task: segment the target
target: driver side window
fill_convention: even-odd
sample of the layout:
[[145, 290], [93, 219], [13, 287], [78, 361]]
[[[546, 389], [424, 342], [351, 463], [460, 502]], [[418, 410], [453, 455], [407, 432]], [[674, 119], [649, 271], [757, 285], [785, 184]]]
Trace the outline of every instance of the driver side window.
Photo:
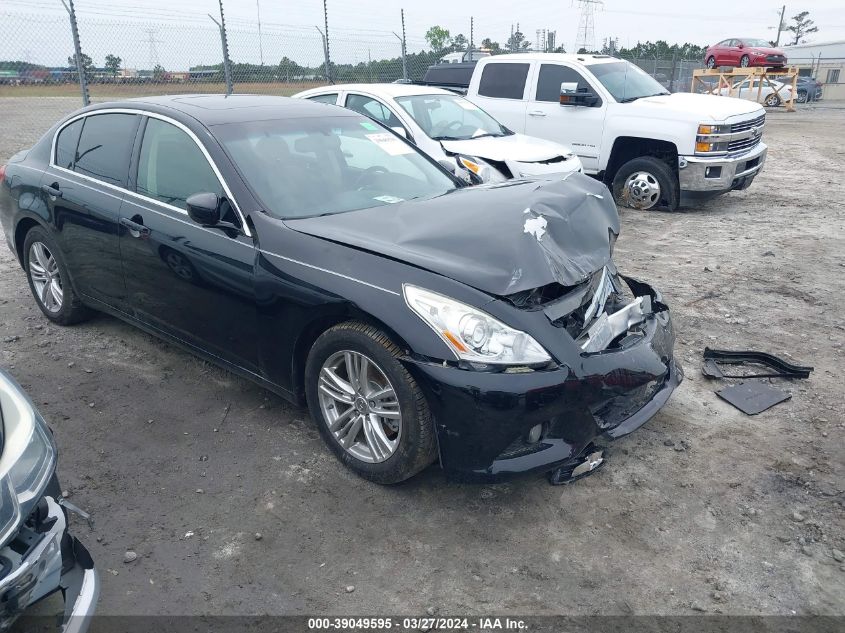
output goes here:
[[346, 98], [346, 107], [371, 118], [389, 127], [404, 127], [396, 115], [382, 103], [372, 98], [357, 94], [349, 94]]
[[[577, 89], [579, 93], [596, 92], [579, 72], [567, 66], [556, 64], [542, 64], [539, 73], [535, 101], [560, 102], [561, 83], [577, 83]], [[596, 106], [602, 105], [600, 98]]]
[[222, 185], [195, 141], [183, 131], [170, 123], [154, 118], [149, 118], [145, 130], [139, 159], [136, 189], [138, 193], [184, 210], [186, 206], [186, 199], [195, 193], [210, 192], [222, 197], [223, 193]]

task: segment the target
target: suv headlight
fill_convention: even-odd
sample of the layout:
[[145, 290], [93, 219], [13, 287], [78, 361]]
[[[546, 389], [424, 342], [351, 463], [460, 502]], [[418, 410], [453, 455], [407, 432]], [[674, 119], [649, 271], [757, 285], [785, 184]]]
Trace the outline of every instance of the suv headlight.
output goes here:
[[56, 460], [56, 448], [46, 424], [22, 389], [9, 377], [0, 372], [0, 422], [3, 426], [3, 444], [0, 466], [0, 543], [4, 542], [11, 532], [18, 529], [20, 521], [28, 517], [43, 493], [54, 471]]
[[405, 300], [410, 309], [434, 330], [459, 359], [471, 362], [502, 365], [527, 365], [547, 363], [552, 360], [547, 351], [528, 334], [508, 326], [482, 311], [445, 296], [405, 283], [403, 289]]

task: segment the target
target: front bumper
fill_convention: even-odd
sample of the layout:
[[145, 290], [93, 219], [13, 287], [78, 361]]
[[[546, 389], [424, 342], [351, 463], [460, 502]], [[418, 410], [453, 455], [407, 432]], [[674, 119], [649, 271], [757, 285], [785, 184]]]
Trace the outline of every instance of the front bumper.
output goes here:
[[24, 524], [13, 540], [0, 550], [0, 562], [2, 569], [0, 580], [0, 630], [7, 628], [31, 605], [60, 590], [64, 593], [65, 609], [62, 623], [58, 630], [62, 633], [84, 633], [87, 629], [99, 595], [99, 580], [91, 558], [84, 546], [67, 532], [66, 514], [52, 496], [45, 496], [41, 502], [44, 506], [41, 520], [34, 524]]
[[[493, 481], [518, 473], [552, 470], [575, 459], [598, 438], [613, 439], [628, 434], [646, 423], [665, 403], [684, 375], [673, 359], [674, 334], [668, 309], [650, 314], [644, 325], [645, 336], [633, 346], [623, 349], [612, 349], [560, 360], [570, 365], [553, 370], [522, 373], [485, 373], [418, 361], [409, 361], [409, 367], [426, 393], [436, 423], [441, 465], [450, 477], [479, 481]], [[543, 434], [539, 441], [531, 443], [527, 438], [529, 429], [542, 424]], [[662, 303], [659, 293], [641, 283], [657, 302]]]
[[761, 142], [752, 149], [739, 156], [722, 156], [710, 158], [698, 156], [681, 156], [678, 160], [680, 189], [685, 193], [700, 193], [716, 195], [733, 190], [747, 188], [762, 169], [767, 155], [767, 145]]

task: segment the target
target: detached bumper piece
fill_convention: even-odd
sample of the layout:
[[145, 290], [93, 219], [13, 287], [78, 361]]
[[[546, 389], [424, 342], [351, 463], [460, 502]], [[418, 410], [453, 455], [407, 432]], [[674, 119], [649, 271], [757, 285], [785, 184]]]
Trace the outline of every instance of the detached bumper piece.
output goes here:
[[[703, 372], [706, 376], [719, 379], [726, 378], [764, 378], [769, 377], [792, 378], [808, 378], [814, 368], [810, 366], [803, 366], [790, 363], [769, 353], [754, 351], [741, 351], [719, 350], [706, 347], [703, 354], [704, 361]], [[720, 365], [740, 366], [747, 364], [762, 365], [772, 370], [766, 373], [748, 374], [724, 374]]]
[[58, 591], [63, 591], [65, 603], [64, 617], [56, 630], [62, 633], [83, 633], [87, 630], [99, 596], [99, 580], [90, 555], [81, 543], [68, 533], [65, 515], [58, 503], [51, 496], [45, 496], [11, 542], [0, 550], [0, 630], [6, 629], [32, 604]]
[[595, 472], [605, 464], [607, 459], [605, 449], [598, 447], [591, 443], [587, 447], [579, 457], [574, 459], [569, 463], [560, 466], [548, 474], [549, 482], [553, 485], [563, 485], [572, 483], [589, 475]]

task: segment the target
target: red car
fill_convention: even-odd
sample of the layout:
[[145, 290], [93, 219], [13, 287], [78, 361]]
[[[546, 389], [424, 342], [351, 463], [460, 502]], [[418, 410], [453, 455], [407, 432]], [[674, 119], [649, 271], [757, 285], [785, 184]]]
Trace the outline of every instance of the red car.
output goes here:
[[705, 54], [705, 63], [708, 69], [722, 66], [747, 67], [759, 66], [764, 67], [781, 67], [786, 65], [787, 59], [782, 49], [772, 47], [769, 41], [753, 38], [729, 38], [707, 48]]

